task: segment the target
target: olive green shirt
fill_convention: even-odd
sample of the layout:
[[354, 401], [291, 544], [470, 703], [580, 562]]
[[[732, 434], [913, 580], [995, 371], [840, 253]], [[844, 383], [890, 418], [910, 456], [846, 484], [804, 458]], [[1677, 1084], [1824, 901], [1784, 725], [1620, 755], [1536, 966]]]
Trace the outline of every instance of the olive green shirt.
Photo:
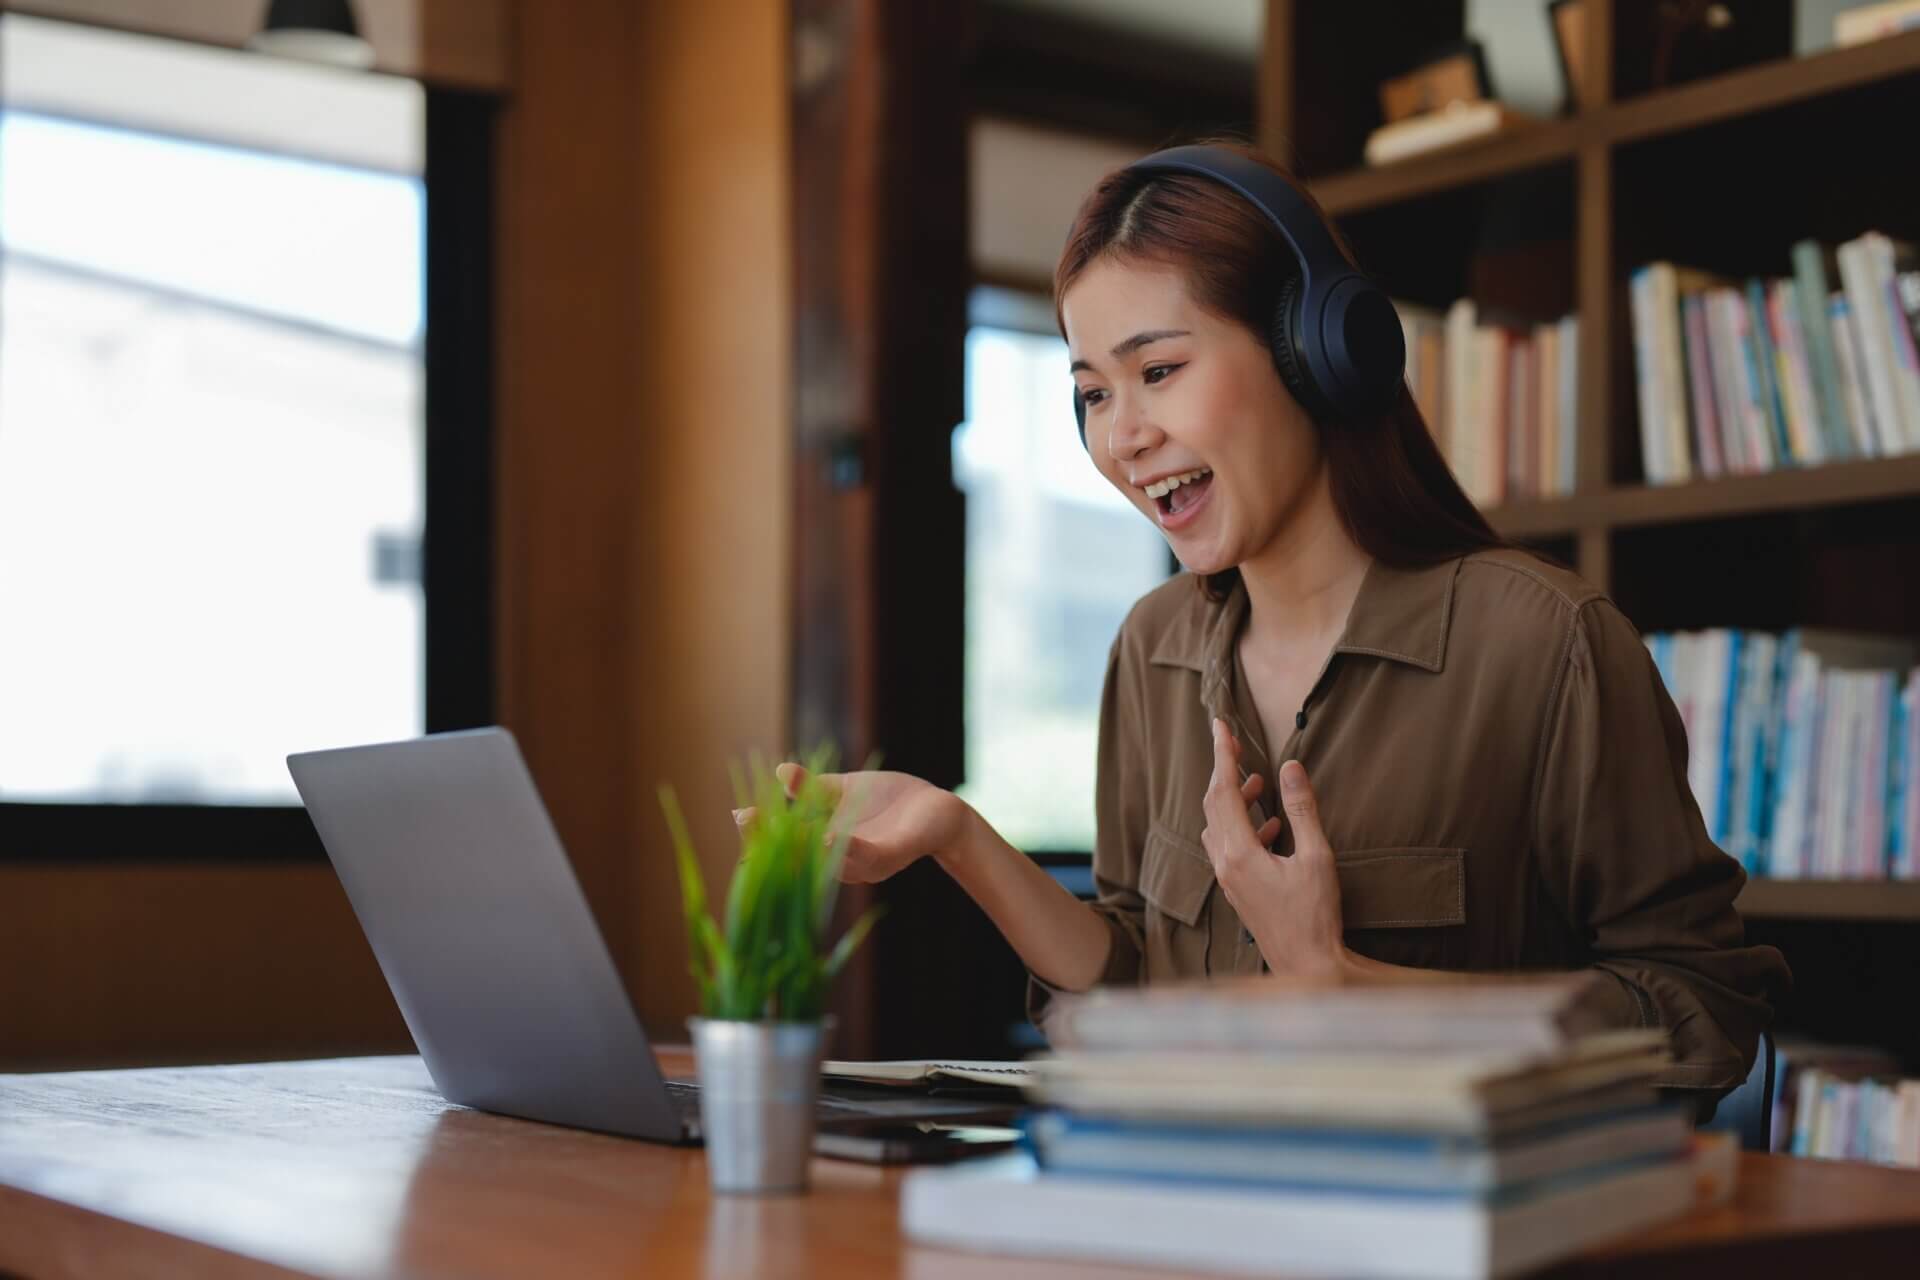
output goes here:
[[[1600, 968], [1616, 978], [1619, 1025], [1666, 1027], [1675, 1057], [1662, 1085], [1724, 1091], [1743, 1080], [1789, 974], [1777, 949], [1748, 945], [1734, 903], [1746, 873], [1709, 839], [1688, 784], [1684, 727], [1638, 632], [1610, 601], [1577, 576], [1520, 551], [1489, 551], [1419, 570], [1370, 567], [1331, 658], [1283, 743], [1267, 743], [1236, 653], [1249, 611], [1244, 586], [1215, 604], [1183, 573], [1137, 602], [1112, 646], [1101, 709], [1096, 793], [1095, 906], [1112, 933], [1102, 985], [1260, 972], [1265, 963], [1216, 880], [1201, 842], [1203, 797], [1213, 765], [1209, 718], [1222, 716], [1242, 743], [1241, 767], [1265, 775], [1272, 796], [1279, 763], [1298, 757], [1312, 779], [1325, 832], [1336, 853], [1348, 948], [1397, 965], [1461, 971]], [[1050, 988], [1035, 981], [1031, 1006], [1042, 1027]], [[1290, 852], [1291, 834], [1283, 831], [1273, 850]]]

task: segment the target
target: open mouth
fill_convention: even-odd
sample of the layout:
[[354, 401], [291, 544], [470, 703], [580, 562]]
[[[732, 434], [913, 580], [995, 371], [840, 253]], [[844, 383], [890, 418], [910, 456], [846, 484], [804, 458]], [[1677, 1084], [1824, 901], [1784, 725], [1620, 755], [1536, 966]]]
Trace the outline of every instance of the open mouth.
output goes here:
[[1184, 474], [1170, 477], [1147, 486], [1144, 491], [1157, 505], [1163, 527], [1181, 523], [1203, 502], [1210, 491], [1213, 475], [1209, 468], [1201, 468]]

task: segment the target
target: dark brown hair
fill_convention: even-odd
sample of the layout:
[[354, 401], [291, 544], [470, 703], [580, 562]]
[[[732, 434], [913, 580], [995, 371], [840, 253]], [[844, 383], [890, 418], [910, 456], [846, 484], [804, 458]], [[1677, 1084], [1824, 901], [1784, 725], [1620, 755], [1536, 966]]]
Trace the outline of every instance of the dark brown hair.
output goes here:
[[[1082, 203], [1054, 275], [1056, 320], [1065, 334], [1060, 302], [1082, 271], [1106, 256], [1168, 265], [1183, 273], [1197, 305], [1246, 326], [1265, 345], [1273, 308], [1284, 284], [1297, 273], [1297, 263], [1276, 229], [1255, 207], [1223, 185], [1198, 176], [1130, 173], [1123, 167], [1107, 175]], [[1393, 408], [1377, 418], [1318, 425], [1322, 451], [1329, 469], [1332, 501], [1350, 537], [1370, 556], [1396, 568], [1437, 563], [1472, 551], [1507, 546], [1457, 484], [1405, 384]], [[1266, 155], [1235, 139], [1212, 139], [1207, 142], [1254, 160], [1298, 186], [1292, 175]], [[1237, 568], [1206, 576], [1200, 585], [1211, 598], [1223, 599], [1238, 578]], [[1351, 262], [1352, 250], [1309, 193], [1301, 192]]]

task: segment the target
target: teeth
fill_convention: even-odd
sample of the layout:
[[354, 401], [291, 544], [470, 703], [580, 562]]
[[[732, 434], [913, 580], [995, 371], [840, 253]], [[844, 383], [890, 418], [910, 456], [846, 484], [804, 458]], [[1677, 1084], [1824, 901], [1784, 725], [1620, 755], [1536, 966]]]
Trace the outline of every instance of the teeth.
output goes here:
[[1151, 498], [1157, 499], [1171, 492], [1184, 484], [1190, 484], [1211, 474], [1210, 468], [1202, 468], [1184, 474], [1173, 476], [1146, 486], [1144, 492]]

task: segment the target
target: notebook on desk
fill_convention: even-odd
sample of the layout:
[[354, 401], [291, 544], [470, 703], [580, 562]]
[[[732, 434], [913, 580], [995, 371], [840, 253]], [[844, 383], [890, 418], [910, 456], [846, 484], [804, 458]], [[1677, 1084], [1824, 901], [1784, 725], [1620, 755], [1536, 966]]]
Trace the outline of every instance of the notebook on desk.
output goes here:
[[822, 1064], [822, 1075], [829, 1081], [841, 1080], [906, 1088], [936, 1088], [949, 1084], [1012, 1089], [1020, 1089], [1037, 1080], [1035, 1069], [1025, 1063], [1008, 1061], [959, 1060], [942, 1061], [919, 1059], [880, 1061], [827, 1061]]

